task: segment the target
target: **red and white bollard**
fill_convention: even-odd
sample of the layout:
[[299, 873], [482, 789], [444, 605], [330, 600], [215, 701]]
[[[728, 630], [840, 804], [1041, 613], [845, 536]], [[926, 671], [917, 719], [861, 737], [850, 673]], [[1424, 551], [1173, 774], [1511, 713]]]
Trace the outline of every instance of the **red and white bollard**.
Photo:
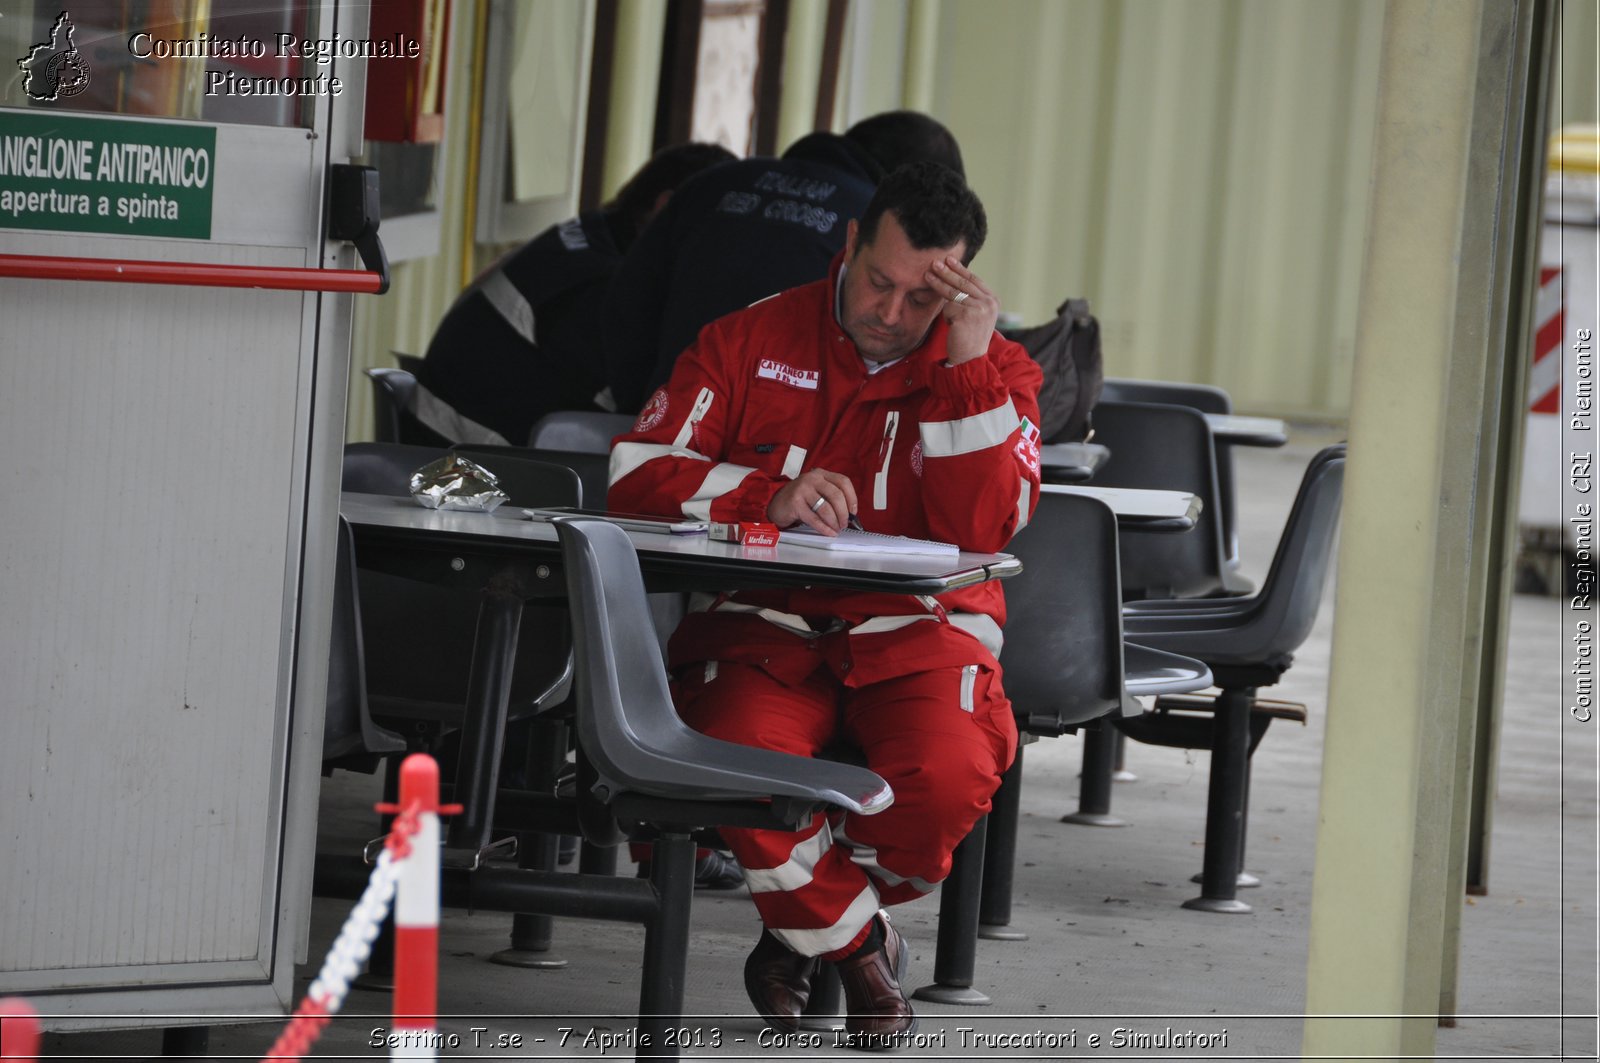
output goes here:
[[395, 816], [386, 842], [360, 900], [347, 919], [295, 1014], [262, 1062], [292, 1063], [305, 1057], [332, 1016], [341, 1010], [353, 980], [366, 962], [392, 901], [396, 920], [396, 985], [392, 1006], [391, 1059], [435, 1060], [439, 1041], [436, 1029], [437, 951], [439, 908], [439, 815], [460, 812], [460, 805], [439, 806], [439, 775], [436, 763], [425, 754], [412, 754], [402, 763], [399, 802], [394, 805], [379, 804], [376, 811]]
[[0, 1051], [0, 1058], [32, 1063], [36, 1060], [40, 1041], [40, 1026], [36, 1010], [26, 1001], [20, 998], [0, 999]]
[[415, 813], [417, 830], [410, 840], [411, 853], [401, 862], [394, 911], [395, 939], [393, 1013], [392, 1033], [396, 1034], [391, 1059], [436, 1060], [436, 1043], [438, 932], [440, 904], [440, 876], [439, 771], [435, 760], [423, 754], [414, 754], [404, 759], [400, 771], [398, 807]]

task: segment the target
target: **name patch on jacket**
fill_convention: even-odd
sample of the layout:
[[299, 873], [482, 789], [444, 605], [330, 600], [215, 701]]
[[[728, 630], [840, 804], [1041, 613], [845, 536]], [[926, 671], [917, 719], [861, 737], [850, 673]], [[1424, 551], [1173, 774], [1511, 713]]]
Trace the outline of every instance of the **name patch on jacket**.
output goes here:
[[817, 390], [819, 386], [820, 374], [818, 370], [800, 370], [786, 364], [770, 359], [761, 359], [756, 377], [775, 380], [793, 387], [806, 390]]

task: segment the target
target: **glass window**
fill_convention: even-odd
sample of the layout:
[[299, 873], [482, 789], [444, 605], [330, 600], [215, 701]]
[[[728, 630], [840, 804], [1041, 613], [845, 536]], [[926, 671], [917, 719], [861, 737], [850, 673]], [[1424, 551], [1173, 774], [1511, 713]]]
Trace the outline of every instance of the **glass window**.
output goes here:
[[484, 84], [491, 87], [484, 98], [476, 239], [491, 244], [525, 240], [552, 224], [570, 217], [578, 207], [596, 9], [593, 0], [558, 4], [532, 4], [495, 0], [489, 6], [490, 27]]
[[318, 62], [310, 8], [306, 0], [254, 0], [249, 4], [228, 5], [195, 0], [0, 0], [0, 106], [147, 116], [274, 126], [309, 126], [312, 106], [331, 92], [333, 79], [326, 55]]

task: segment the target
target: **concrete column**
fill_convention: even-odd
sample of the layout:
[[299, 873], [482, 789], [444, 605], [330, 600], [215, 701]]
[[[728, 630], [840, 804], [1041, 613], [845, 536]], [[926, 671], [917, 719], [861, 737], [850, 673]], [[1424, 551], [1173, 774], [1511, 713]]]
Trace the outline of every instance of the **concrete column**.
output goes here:
[[1505, 385], [1505, 313], [1517, 279], [1503, 248], [1515, 215], [1504, 197], [1525, 145], [1513, 101], [1525, 90], [1528, 14], [1540, 1], [1482, 0], [1446, 4], [1393, 0], [1386, 13], [1370, 220], [1358, 325], [1348, 468], [1312, 913], [1304, 1053], [1328, 1057], [1432, 1055], [1440, 999], [1453, 993], [1456, 911], [1461, 902], [1461, 805], [1471, 781], [1471, 756], [1480, 690], [1497, 686], [1481, 661], [1499, 652], [1503, 599], [1488, 590], [1504, 524], [1505, 406], [1520, 401]]

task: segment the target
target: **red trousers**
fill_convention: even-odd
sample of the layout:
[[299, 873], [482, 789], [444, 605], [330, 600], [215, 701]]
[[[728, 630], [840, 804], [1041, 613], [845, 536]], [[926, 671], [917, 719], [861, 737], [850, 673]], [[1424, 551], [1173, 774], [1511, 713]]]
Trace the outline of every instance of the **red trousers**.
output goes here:
[[867, 765], [889, 783], [896, 797], [889, 808], [875, 815], [820, 814], [798, 832], [725, 828], [720, 832], [743, 866], [752, 897], [767, 928], [788, 947], [803, 955], [823, 955], [856, 943], [879, 908], [928, 894], [950, 872], [952, 851], [990, 807], [991, 798], [1014, 755], [1017, 738], [1011, 707], [990, 664], [976, 664], [923, 671], [858, 687], [845, 686], [827, 664], [823, 664], [792, 686], [751, 665], [725, 661], [683, 668], [673, 686], [679, 713], [694, 729], [727, 741], [807, 756], [841, 743], [855, 744], [865, 756]]

